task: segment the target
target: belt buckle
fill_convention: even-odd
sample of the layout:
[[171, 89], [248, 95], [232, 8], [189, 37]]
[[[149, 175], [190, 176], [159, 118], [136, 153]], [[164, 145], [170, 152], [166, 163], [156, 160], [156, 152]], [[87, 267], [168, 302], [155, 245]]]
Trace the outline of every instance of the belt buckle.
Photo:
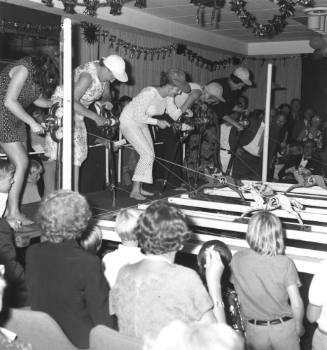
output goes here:
[[283, 322], [282, 318], [278, 318], [270, 321], [268, 321], [270, 325], [282, 324], [281, 323]]

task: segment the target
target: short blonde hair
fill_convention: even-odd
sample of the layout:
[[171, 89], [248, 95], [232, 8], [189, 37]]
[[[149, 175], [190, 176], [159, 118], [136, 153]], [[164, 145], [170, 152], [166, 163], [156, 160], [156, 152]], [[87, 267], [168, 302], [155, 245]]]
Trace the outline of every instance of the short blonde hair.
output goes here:
[[137, 237], [136, 236], [135, 231], [137, 224], [138, 219], [140, 215], [140, 212], [136, 209], [130, 208], [126, 208], [128, 209], [122, 209], [118, 214], [116, 218], [116, 232], [123, 242], [126, 241], [137, 241]]
[[103, 237], [101, 229], [97, 226], [94, 226], [94, 227], [87, 229], [81, 233], [82, 234], [77, 237], [77, 240], [80, 246], [87, 251], [93, 254], [97, 254], [97, 253], [101, 247], [102, 241], [102, 237]]
[[264, 255], [273, 256], [283, 254], [284, 250], [284, 241], [282, 225], [280, 219], [275, 215], [268, 211], [260, 211], [251, 217], [249, 222], [247, 231], [246, 235], [246, 239], [250, 247], [259, 254]]
[[226, 324], [220, 323], [205, 324], [197, 323], [186, 324], [177, 320], [172, 322], [161, 330], [156, 340], [146, 339], [143, 350], [225, 350], [244, 350], [244, 341], [231, 327]]

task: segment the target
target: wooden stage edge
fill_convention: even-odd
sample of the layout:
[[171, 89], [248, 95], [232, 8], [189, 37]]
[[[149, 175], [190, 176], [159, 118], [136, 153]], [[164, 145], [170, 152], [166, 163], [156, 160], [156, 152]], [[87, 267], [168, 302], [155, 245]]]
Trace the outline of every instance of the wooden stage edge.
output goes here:
[[[186, 214], [193, 233], [192, 237], [184, 246], [183, 251], [192, 254], [197, 254], [202, 244], [208, 240], [219, 239], [228, 245], [233, 253], [248, 247], [245, 237], [248, 219], [239, 220], [240, 215], [251, 207], [252, 201], [250, 197], [246, 196], [247, 201], [242, 203], [236, 197], [236, 193], [228, 188], [209, 190], [206, 200], [188, 198], [187, 194], [176, 194], [166, 197], [168, 201], [181, 209]], [[285, 230], [286, 246], [285, 253], [293, 259], [299, 271], [311, 274], [315, 273], [318, 264], [323, 260], [327, 259], [327, 191], [316, 187], [309, 189], [299, 189], [288, 195], [304, 205], [304, 209], [299, 212], [304, 222], [303, 226], [297, 223], [296, 219], [282, 209], [273, 212], [281, 218]], [[100, 227], [103, 233], [103, 239], [108, 241], [119, 242], [119, 238], [115, 231], [115, 217], [107, 213], [93, 218], [94, 223]], [[291, 185], [287, 184], [268, 183], [276, 192], [283, 192]], [[143, 212], [150, 202], [133, 206]]]

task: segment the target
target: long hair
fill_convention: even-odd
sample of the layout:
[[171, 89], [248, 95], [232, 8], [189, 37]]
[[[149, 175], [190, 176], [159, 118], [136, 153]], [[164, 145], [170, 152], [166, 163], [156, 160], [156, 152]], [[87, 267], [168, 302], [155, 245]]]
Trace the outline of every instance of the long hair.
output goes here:
[[250, 247], [256, 252], [262, 255], [274, 256], [284, 254], [284, 241], [282, 225], [280, 219], [275, 215], [268, 211], [260, 211], [251, 217], [248, 226], [246, 237], [246, 239]]
[[47, 54], [41, 54], [36, 56], [32, 56], [31, 59], [34, 68], [32, 72], [32, 78], [33, 82], [41, 88], [42, 94], [45, 98], [50, 98], [53, 93], [55, 89], [60, 83], [59, 79], [60, 79], [59, 71], [57, 66], [53, 59]]

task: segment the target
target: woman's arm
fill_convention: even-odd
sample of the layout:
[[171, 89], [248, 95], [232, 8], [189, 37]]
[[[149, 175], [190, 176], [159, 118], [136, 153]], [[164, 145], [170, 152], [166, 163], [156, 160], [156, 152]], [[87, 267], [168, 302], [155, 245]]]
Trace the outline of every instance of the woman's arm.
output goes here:
[[34, 105], [41, 108], [50, 108], [52, 106], [53, 102], [53, 101], [42, 96], [41, 95], [38, 99], [33, 102]]
[[6, 94], [4, 101], [4, 106], [14, 115], [25, 123], [30, 126], [33, 132], [38, 133], [43, 132], [42, 126], [35, 121], [25, 110], [19, 102], [18, 99], [29, 74], [28, 69], [24, 66], [17, 66], [12, 72], [11, 78]]
[[296, 284], [293, 284], [289, 286], [288, 285], [287, 289], [295, 321], [297, 334], [301, 337], [304, 334], [305, 330], [303, 326], [303, 322], [304, 310], [303, 302], [299, 292], [299, 290]]
[[218, 322], [226, 323], [224, 304], [222, 299], [221, 284], [221, 277], [224, 270], [224, 266], [221, 260], [220, 254], [216, 251], [212, 250], [207, 252], [206, 261], [206, 280], [209, 294], [211, 297], [214, 305], [213, 309], [213, 313], [215, 317]]
[[92, 78], [90, 74], [85, 72], [80, 75], [78, 80], [74, 85], [74, 107], [75, 113], [82, 115], [87, 118], [91, 119], [95, 121], [97, 125], [102, 126], [105, 122], [105, 118], [99, 116], [94, 112], [85, 107], [81, 104], [80, 100], [92, 83]]
[[186, 110], [190, 109], [193, 105], [200, 97], [202, 95], [202, 91], [198, 89], [193, 89], [195, 90], [191, 90], [191, 93], [190, 91], [189, 95], [183, 104], [180, 108], [181, 109], [183, 113], [187, 111]]

